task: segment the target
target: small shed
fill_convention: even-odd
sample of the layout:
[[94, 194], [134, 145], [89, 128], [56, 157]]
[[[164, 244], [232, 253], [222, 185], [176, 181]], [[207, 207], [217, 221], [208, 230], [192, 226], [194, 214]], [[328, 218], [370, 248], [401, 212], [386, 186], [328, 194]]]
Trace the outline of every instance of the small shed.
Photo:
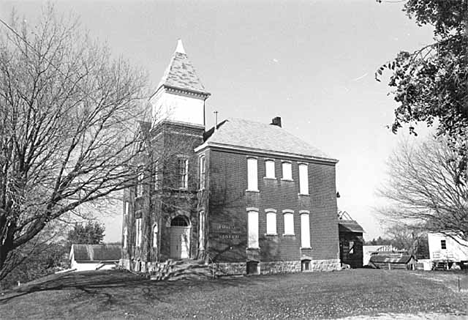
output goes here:
[[390, 270], [395, 269], [411, 270], [415, 270], [417, 261], [415, 257], [406, 253], [384, 252], [379, 252], [372, 255], [369, 262], [370, 266], [377, 269], [386, 269]]
[[339, 238], [340, 248], [340, 258], [341, 262], [347, 264], [352, 268], [358, 268], [363, 267], [363, 236], [364, 230], [356, 221], [352, 219], [346, 211], [341, 211], [338, 215]]
[[71, 248], [70, 257], [71, 269], [76, 269], [76, 271], [99, 270], [107, 270], [115, 268], [121, 258], [121, 245], [115, 245], [97, 244], [92, 245], [88, 244], [73, 244]]

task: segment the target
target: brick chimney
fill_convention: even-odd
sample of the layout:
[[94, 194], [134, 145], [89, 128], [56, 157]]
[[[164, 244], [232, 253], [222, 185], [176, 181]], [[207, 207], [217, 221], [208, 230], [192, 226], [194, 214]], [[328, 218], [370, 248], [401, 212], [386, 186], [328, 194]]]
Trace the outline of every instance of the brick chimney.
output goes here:
[[271, 124], [272, 125], [279, 126], [277, 127], [282, 127], [282, 124], [281, 117], [277, 116], [278, 117], [273, 118]]

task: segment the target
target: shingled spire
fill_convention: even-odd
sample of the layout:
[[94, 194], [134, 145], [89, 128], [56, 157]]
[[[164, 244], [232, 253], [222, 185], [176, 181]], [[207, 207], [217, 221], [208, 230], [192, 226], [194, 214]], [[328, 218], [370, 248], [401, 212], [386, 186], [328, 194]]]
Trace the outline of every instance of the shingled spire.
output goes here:
[[185, 51], [181, 40], [179, 39], [173, 56], [159, 84], [155, 93], [150, 100], [153, 107], [153, 125], [164, 120], [175, 122], [184, 123], [197, 126], [205, 126], [205, 101], [210, 95], [201, 82], [194, 68]]
[[184, 49], [182, 41], [179, 38], [177, 45], [176, 50], [160, 82], [158, 86], [158, 91], [163, 86], [183, 90], [209, 95], [209, 94], [201, 82], [195, 70]]

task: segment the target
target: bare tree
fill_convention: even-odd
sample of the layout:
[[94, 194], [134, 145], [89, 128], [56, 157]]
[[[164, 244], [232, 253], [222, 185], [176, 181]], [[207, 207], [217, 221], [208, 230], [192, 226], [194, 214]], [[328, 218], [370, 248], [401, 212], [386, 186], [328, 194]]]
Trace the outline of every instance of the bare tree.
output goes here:
[[18, 262], [16, 253], [54, 221], [66, 216], [84, 204], [103, 199], [135, 182], [136, 173], [133, 169], [134, 159], [139, 156], [141, 145], [135, 132], [138, 127], [135, 119], [141, 117], [143, 91], [146, 76], [120, 59], [112, 59], [109, 50], [80, 33], [77, 23], [57, 18], [52, 8], [48, 8], [42, 15], [37, 26], [31, 27], [13, 17], [11, 24], [4, 23], [0, 35], [0, 279], [4, 278]]
[[400, 224], [407, 224], [428, 231], [447, 233], [449, 235], [457, 234], [466, 239], [468, 235], [468, 197], [466, 181], [462, 172], [462, 155], [453, 152], [446, 139], [431, 139], [411, 145], [407, 143], [401, 144], [398, 149], [388, 160], [389, 178], [386, 184], [379, 194], [392, 201], [393, 205], [383, 211], [384, 215]]

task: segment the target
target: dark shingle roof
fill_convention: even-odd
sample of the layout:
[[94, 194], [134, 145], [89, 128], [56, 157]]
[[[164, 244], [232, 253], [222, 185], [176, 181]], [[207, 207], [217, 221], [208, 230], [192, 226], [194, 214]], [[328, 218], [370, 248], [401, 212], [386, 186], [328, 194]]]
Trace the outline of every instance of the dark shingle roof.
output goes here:
[[306, 157], [310, 157], [332, 162], [338, 162], [318, 149], [312, 146], [291, 134], [279, 126], [240, 119], [227, 119], [219, 125], [217, 130], [212, 132], [207, 139], [204, 144], [196, 149], [198, 150], [209, 146], [213, 146], [242, 149], [271, 153], [275, 153], [288, 154], [292, 156]]
[[73, 244], [71, 251], [75, 261], [118, 261], [121, 257], [121, 245], [104, 245], [106, 244], [99, 245], [77, 244]]
[[410, 255], [393, 255], [391, 254], [387, 255], [381, 254], [377, 254], [379, 255], [372, 255], [370, 259], [370, 262], [375, 263], [381, 263], [402, 264], [406, 264], [412, 260], [410, 259], [414, 259], [414, 256]]
[[169, 64], [159, 84], [157, 89], [163, 86], [179, 89], [186, 90], [199, 93], [209, 94], [201, 82], [196, 73], [195, 69], [185, 53], [179, 52], [176, 51]]

